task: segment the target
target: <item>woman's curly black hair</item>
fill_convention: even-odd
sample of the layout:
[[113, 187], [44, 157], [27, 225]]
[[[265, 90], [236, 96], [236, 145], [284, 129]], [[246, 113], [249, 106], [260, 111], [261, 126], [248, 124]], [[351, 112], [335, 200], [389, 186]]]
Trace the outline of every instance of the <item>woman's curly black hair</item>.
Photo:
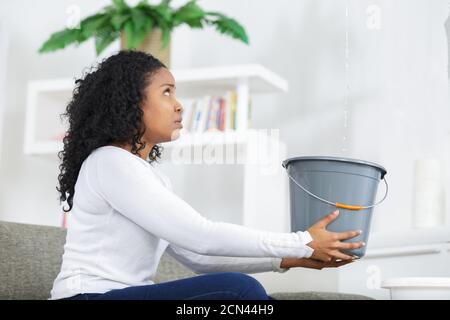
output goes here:
[[[82, 163], [94, 149], [113, 143], [126, 144], [131, 144], [133, 155], [145, 148], [145, 142], [140, 141], [146, 129], [142, 121], [143, 115], [141, 105], [145, 97], [145, 89], [149, 84], [153, 75], [161, 68], [167, 68], [164, 64], [156, 58], [149, 54], [137, 51], [121, 51], [101, 62], [97, 67], [93, 67], [85, 74], [83, 79], [76, 79], [72, 98], [61, 117], [67, 117], [69, 128], [63, 139], [64, 149], [57, 154], [61, 162], [59, 166], [60, 172], [58, 176], [59, 186], [58, 190], [60, 203], [67, 200], [70, 209], [62, 211], [68, 212], [72, 209], [75, 190], [75, 185]], [[148, 157], [150, 163], [161, 157], [162, 146], [154, 145]]]

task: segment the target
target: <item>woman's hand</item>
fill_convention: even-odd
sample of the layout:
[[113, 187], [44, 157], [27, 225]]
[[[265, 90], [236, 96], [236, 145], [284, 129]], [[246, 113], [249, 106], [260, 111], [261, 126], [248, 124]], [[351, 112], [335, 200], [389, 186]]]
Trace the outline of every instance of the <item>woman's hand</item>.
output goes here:
[[349, 260], [353, 257], [340, 252], [341, 249], [347, 250], [360, 248], [366, 244], [363, 242], [359, 242], [345, 243], [340, 241], [352, 238], [361, 234], [361, 231], [351, 231], [336, 233], [326, 230], [327, 225], [329, 224], [337, 218], [340, 211], [336, 210], [315, 224], [307, 230], [310, 234], [313, 240], [309, 243], [307, 245], [314, 249], [313, 255], [310, 257], [313, 259], [325, 262], [330, 262], [334, 259]]
[[354, 262], [354, 260], [342, 260], [338, 261], [335, 259], [326, 262], [312, 259], [310, 258], [283, 258], [280, 267], [283, 268], [290, 268], [299, 267], [315, 269], [320, 270], [324, 268], [333, 268], [340, 267], [347, 264]]

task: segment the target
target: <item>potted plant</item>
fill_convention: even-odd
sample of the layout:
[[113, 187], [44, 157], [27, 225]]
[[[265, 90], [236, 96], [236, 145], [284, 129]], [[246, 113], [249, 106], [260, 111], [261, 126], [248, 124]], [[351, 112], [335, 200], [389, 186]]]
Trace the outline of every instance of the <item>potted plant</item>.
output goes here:
[[220, 33], [225, 34], [248, 44], [248, 38], [244, 28], [235, 20], [218, 12], [205, 11], [199, 7], [195, 0], [191, 0], [179, 8], [172, 8], [170, 4], [171, 0], [163, 0], [157, 5], [151, 5], [145, 0], [141, 0], [136, 6], [130, 6], [123, 0], [113, 0], [111, 5], [104, 7], [101, 11], [82, 20], [77, 28], [66, 28], [52, 34], [39, 50], [41, 53], [54, 51], [62, 49], [71, 44], [79, 44], [91, 38], [95, 39], [96, 54], [98, 55], [114, 41], [120, 37], [122, 49], [135, 49], [148, 52], [160, 59], [168, 68], [170, 64], [170, 38], [172, 30], [181, 25], [186, 23], [189, 27], [201, 29], [207, 26], [214, 26]]

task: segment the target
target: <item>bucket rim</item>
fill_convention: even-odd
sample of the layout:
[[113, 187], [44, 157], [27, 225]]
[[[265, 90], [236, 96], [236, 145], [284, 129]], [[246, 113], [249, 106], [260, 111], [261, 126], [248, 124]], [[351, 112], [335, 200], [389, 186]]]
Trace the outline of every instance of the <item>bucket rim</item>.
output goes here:
[[282, 162], [282, 165], [286, 170], [288, 165], [292, 162], [297, 161], [303, 161], [312, 160], [327, 161], [348, 162], [357, 164], [361, 164], [371, 166], [381, 171], [381, 178], [382, 180], [387, 173], [387, 170], [382, 166], [376, 163], [368, 161], [357, 159], [341, 157], [325, 156], [297, 156], [299, 157], [295, 157], [289, 158], [287, 159]]

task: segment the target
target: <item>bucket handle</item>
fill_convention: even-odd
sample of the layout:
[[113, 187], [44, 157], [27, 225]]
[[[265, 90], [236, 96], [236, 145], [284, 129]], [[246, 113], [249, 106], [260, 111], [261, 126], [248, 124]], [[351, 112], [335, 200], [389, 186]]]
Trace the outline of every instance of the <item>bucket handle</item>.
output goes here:
[[318, 200], [336, 207], [351, 210], [357, 211], [374, 207], [382, 203], [386, 198], [388, 194], [388, 189], [389, 189], [387, 181], [385, 177], [384, 176], [382, 180], [384, 181], [386, 187], [386, 191], [384, 197], [379, 201], [374, 204], [367, 206], [350, 205], [342, 203], [337, 202], [335, 203], [322, 198], [314, 194], [298, 183], [292, 176], [287, 169], [287, 173], [290, 179], [299, 187], [308, 194]]

